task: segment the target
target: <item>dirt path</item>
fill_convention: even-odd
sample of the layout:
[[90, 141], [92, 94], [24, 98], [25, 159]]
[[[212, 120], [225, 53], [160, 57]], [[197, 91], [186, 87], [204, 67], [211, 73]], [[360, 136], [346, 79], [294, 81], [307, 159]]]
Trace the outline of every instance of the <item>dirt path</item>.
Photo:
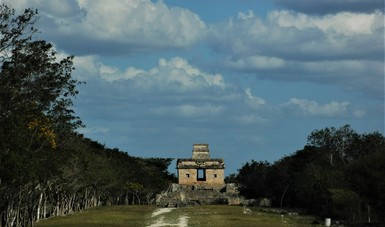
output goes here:
[[[168, 213], [177, 208], [158, 208], [160, 209], [156, 209], [151, 215], [152, 220], [152, 224], [147, 226], [148, 227], [157, 227], [168, 226], [187, 227], [188, 225], [188, 219], [189, 217], [185, 215], [182, 215], [177, 218], [177, 220], [173, 220], [173, 222], [171, 223], [167, 222], [164, 220]], [[177, 222], [177, 223], [174, 222], [178, 221]]]

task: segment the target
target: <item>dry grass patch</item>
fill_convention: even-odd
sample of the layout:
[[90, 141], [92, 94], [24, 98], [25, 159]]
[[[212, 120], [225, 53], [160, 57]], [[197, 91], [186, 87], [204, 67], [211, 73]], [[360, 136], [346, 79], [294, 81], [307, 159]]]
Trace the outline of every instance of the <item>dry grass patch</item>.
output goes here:
[[78, 226], [85, 227], [101, 226], [105, 227], [136, 226], [145, 226], [147, 221], [151, 216], [152, 211], [156, 209], [155, 207], [151, 206], [112, 206], [110, 207], [101, 207], [89, 209], [80, 213], [78, 213], [62, 217], [56, 217], [41, 221], [35, 226], [40, 227], [74, 227]]
[[265, 227], [286, 227], [290, 226], [301, 227], [310, 226], [314, 219], [313, 217], [296, 215], [292, 216], [261, 212], [256, 209], [245, 210], [245, 208], [237, 206], [215, 205], [209, 206], [200, 206], [172, 209], [163, 210], [150, 206], [124, 206], [102, 207], [92, 209], [79, 213], [63, 217], [57, 217], [42, 221], [37, 224], [38, 227], [71, 227], [80, 226], [84, 227], [99, 226], [108, 227], [133, 226], [137, 227], [146, 226], [159, 227], [163, 226], [192, 227], [254, 227], [258, 226]]

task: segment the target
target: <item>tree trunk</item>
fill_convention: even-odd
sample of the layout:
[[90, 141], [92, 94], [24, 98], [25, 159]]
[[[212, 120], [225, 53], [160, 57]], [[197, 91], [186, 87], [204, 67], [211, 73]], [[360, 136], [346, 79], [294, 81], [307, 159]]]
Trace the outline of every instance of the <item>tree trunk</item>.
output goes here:
[[46, 216], [47, 214], [47, 206], [46, 202], [47, 204], [47, 199], [45, 195], [44, 197], [44, 201], [43, 205], [44, 203], [43, 208], [43, 218], [44, 218], [48, 217]]
[[139, 205], [141, 205], [141, 201], [138, 193], [135, 193], [135, 195], [137, 199]]
[[330, 165], [333, 166], [333, 153], [330, 153]]
[[43, 192], [40, 192], [40, 195], [38, 204], [37, 209], [36, 221], [37, 223], [40, 219], [40, 210], [42, 203], [43, 196]]
[[126, 191], [125, 198], [125, 205], [128, 205], [128, 191]]
[[289, 187], [289, 186], [288, 184], [285, 188], [285, 189], [281, 197], [280, 203], [280, 207], [282, 210], [283, 204], [284, 197]]

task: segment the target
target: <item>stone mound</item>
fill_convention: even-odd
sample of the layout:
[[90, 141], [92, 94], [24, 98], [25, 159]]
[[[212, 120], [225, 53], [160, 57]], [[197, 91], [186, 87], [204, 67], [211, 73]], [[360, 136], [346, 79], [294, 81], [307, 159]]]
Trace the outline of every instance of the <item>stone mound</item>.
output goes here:
[[174, 183], [169, 186], [169, 188], [156, 196], [156, 205], [160, 207], [180, 207], [198, 205], [226, 204], [231, 205], [242, 205], [248, 202], [243, 197], [239, 195], [239, 191], [237, 186], [233, 183], [220, 186], [191, 185], [183, 185]]

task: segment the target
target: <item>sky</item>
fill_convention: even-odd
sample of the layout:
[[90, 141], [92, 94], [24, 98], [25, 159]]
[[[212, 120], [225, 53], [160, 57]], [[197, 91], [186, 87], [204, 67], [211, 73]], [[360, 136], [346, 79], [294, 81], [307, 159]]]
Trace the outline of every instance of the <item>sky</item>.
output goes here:
[[[225, 175], [236, 172], [245, 162], [252, 160], [273, 162], [302, 148], [306, 143], [307, 136], [314, 130], [329, 127], [339, 127], [348, 124], [359, 133], [384, 132], [384, 0], [237, 0], [160, 0], [2, 0], [20, 12], [26, 8], [37, 8], [39, 12], [38, 26], [40, 30], [37, 36], [53, 43], [60, 56], [75, 55], [73, 77], [86, 83], [78, 87], [80, 92], [74, 101], [74, 110], [87, 126], [78, 132], [111, 148], [117, 148], [134, 156], [184, 158], [191, 157], [192, 143], [209, 143], [212, 158], [224, 158], [226, 166]], [[174, 162], [169, 171], [176, 171]]]

